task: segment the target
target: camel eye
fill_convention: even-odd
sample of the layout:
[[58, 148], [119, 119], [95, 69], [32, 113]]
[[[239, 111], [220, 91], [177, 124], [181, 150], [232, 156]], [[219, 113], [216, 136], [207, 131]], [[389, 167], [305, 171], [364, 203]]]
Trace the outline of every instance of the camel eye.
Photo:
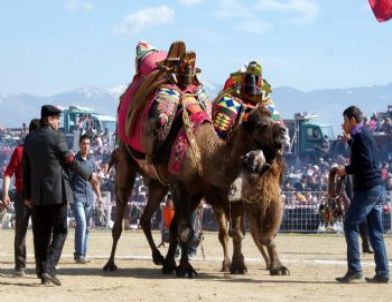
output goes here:
[[264, 130], [268, 129], [268, 124], [266, 123], [261, 122], [257, 123], [257, 126], [258, 130]]

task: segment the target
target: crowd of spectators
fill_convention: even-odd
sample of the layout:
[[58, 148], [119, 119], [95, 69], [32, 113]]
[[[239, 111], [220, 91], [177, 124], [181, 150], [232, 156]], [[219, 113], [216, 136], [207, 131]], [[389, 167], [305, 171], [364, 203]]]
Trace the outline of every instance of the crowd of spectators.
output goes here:
[[[340, 164], [347, 164], [349, 160], [349, 149], [343, 137], [339, 135], [336, 141], [331, 144], [329, 153], [324, 157], [286, 160], [286, 166], [282, 186], [283, 196], [286, 206], [317, 205], [325, 194], [328, 183], [328, 173], [333, 166]], [[80, 119], [77, 129], [82, 134], [92, 132], [92, 151], [102, 180], [101, 189], [105, 202], [101, 207], [95, 206], [94, 211], [94, 220], [93, 225], [97, 227], [111, 227], [116, 213], [113, 177], [113, 170], [108, 172], [108, 166], [113, 146], [105, 133], [97, 134], [92, 127], [88, 114]], [[14, 148], [20, 143], [27, 134], [27, 129], [24, 123], [20, 129], [11, 129], [0, 126], [0, 191], [2, 187], [2, 177]], [[143, 183], [142, 178], [138, 176], [124, 215], [126, 223], [124, 227], [137, 228], [147, 200], [147, 189]], [[392, 133], [391, 117], [380, 114], [373, 114], [365, 125], [377, 132]], [[387, 191], [392, 191], [392, 156], [387, 156], [380, 162], [380, 166]], [[153, 215], [152, 226], [158, 228], [160, 221], [161, 214], [160, 209]], [[214, 216], [209, 214], [210, 209], [207, 204], [205, 214], [206, 219]], [[69, 214], [70, 225], [73, 223], [73, 214], [70, 209]], [[392, 106], [387, 110], [392, 113]], [[14, 196], [11, 191], [10, 197]]]

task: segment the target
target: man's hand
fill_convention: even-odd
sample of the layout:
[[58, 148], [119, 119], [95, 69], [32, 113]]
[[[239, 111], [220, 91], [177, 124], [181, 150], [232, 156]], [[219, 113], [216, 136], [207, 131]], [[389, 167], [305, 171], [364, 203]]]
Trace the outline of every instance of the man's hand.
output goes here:
[[9, 206], [11, 201], [8, 194], [5, 193], [3, 197], [3, 200], [1, 204], [1, 208], [4, 209], [9, 209]]
[[344, 175], [348, 175], [347, 174], [345, 167], [346, 166], [340, 165], [337, 167], [337, 174], [341, 177], [346, 176]]
[[91, 178], [90, 177], [89, 181], [91, 184], [93, 188], [99, 186], [99, 178], [98, 178], [96, 173], [92, 173]]
[[24, 202], [25, 206], [29, 208], [32, 208], [32, 202], [30, 197], [29, 199], [25, 199]]

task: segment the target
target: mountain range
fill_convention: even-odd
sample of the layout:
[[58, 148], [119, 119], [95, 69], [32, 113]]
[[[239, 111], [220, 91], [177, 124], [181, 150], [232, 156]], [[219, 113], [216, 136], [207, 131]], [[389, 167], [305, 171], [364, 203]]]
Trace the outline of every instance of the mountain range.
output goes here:
[[[297, 112], [306, 112], [318, 115], [317, 120], [334, 125], [335, 132], [340, 132], [340, 125], [342, 121], [342, 111], [347, 107], [351, 105], [356, 105], [360, 107], [367, 116], [375, 112], [386, 111], [388, 105], [392, 104], [392, 81], [390, 84], [367, 87], [359, 87], [343, 89], [330, 89], [316, 90], [307, 92], [289, 87], [278, 87], [274, 89], [272, 96], [276, 106], [283, 118], [290, 118]], [[115, 116], [118, 103], [118, 98], [125, 89], [127, 85], [120, 85], [108, 89], [93, 87], [84, 87], [50, 96], [37, 96], [26, 93], [16, 94], [0, 94], [0, 125], [8, 127], [20, 127], [23, 122], [28, 122], [31, 118], [39, 117], [40, 106], [43, 104], [53, 104], [64, 108], [73, 105], [92, 107], [98, 112]], [[216, 96], [221, 86], [213, 83], [207, 83], [206, 87], [211, 98]]]

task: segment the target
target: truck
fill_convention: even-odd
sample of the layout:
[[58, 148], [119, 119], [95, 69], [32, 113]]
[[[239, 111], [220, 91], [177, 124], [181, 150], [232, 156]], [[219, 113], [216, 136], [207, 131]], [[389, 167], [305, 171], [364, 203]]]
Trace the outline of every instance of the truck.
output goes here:
[[336, 140], [334, 130], [331, 124], [314, 121], [317, 115], [309, 113], [296, 113], [292, 119], [283, 119], [284, 123], [288, 130], [291, 141], [291, 143], [285, 153], [288, 157], [295, 158], [312, 158], [321, 157], [327, 155], [330, 143]]
[[76, 151], [78, 150], [78, 143], [79, 135], [75, 134], [80, 134], [79, 127], [87, 127], [88, 124], [91, 125], [95, 133], [100, 134], [104, 133], [111, 139], [116, 129], [116, 118], [113, 116], [97, 113], [94, 109], [89, 107], [75, 106], [70, 106], [63, 110], [63, 117], [61, 130], [63, 131], [67, 138], [68, 144], [70, 148]]

